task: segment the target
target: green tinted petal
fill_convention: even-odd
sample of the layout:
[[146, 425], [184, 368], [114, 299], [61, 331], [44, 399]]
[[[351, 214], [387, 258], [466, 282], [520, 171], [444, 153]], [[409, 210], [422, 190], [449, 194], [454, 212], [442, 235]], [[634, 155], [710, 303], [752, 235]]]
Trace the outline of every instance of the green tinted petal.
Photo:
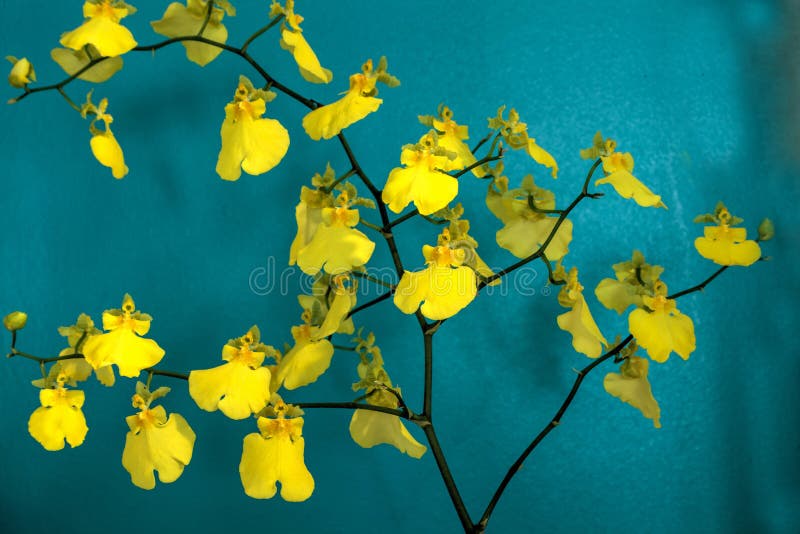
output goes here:
[[390, 444], [402, 452], [414, 458], [421, 458], [427, 448], [414, 439], [403, 424], [398, 416], [367, 410], [355, 410], [351, 420], [349, 428], [351, 436], [356, 443], [362, 447], [369, 448], [381, 444]]

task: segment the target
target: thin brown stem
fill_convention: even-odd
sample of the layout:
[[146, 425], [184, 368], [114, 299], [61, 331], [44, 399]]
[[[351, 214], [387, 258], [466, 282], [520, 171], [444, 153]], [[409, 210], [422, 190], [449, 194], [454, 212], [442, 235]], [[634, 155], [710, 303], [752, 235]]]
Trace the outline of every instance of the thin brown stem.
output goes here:
[[395, 284], [389, 283], [367, 273], [363, 272], [356, 271], [352, 271], [351, 274], [355, 277], [362, 279], [364, 279], [387, 288], [391, 290], [395, 290]]
[[[510, 481], [521, 468], [524, 462], [538, 445], [555, 427], [559, 425], [563, 416], [575, 397], [586, 375], [602, 363], [617, 355], [626, 346], [634, 339], [630, 334], [613, 348], [580, 370], [570, 391], [553, 418], [537, 435], [510, 467], [490, 500], [481, 518], [474, 528], [473, 532], [478, 533], [484, 532], [493, 511]], [[717, 270], [702, 282], [689, 288], [676, 293], [668, 298], [675, 299], [702, 290], [718, 276], [729, 267], [725, 266]]]
[[474, 154], [494, 135], [494, 132], [490, 132], [482, 138], [472, 149], [471, 152]]
[[177, 372], [155, 369], [157, 368], [149, 368], [144, 370], [150, 374], [158, 376], [162, 376], [172, 378], [188, 381], [189, 377], [189, 374]]
[[389, 223], [389, 227], [392, 228], [420, 214], [416, 208], [411, 211]]
[[485, 164], [490, 162], [499, 160], [503, 158], [502, 149], [499, 155], [493, 156], [487, 156], [464, 168], [456, 172], [451, 175], [452, 177], [457, 178], [470, 171]]
[[422, 414], [430, 420], [432, 416], [432, 398], [433, 376], [433, 333], [423, 333], [424, 345], [424, 376], [423, 409]]
[[435, 459], [440, 473], [442, 477], [451, 500], [463, 528], [466, 533], [472, 532], [474, 526], [465, 504], [459, 492], [451, 471], [446, 461], [446, 459], [432, 424], [430, 422], [421, 425], [429, 443], [431, 452]]
[[282, 20], [283, 20], [284, 16], [283, 14], [280, 14], [271, 21], [265, 26], [261, 28], [255, 32], [245, 41], [241, 47], [242, 52], [246, 52], [247, 49], [252, 42], [259, 37], [269, 30]]
[[379, 296], [367, 302], [352, 309], [348, 313], [347, 318], [351, 317], [356, 314], [377, 304], [392, 297], [394, 291], [388, 291]]

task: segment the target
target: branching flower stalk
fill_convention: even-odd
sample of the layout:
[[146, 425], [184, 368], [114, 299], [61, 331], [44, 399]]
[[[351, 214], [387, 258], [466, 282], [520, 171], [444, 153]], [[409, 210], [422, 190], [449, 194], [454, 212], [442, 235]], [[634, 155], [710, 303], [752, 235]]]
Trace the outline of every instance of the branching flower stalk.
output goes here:
[[[60, 63], [69, 75], [59, 83], [34, 87], [32, 65], [25, 59], [15, 61], [9, 81], [23, 92], [9, 102], [18, 103], [37, 93], [56, 92], [91, 122], [92, 153], [118, 179], [128, 173], [121, 148], [113, 134], [107, 100], [77, 106], [65, 90], [75, 79], [98, 76], [126, 52], [153, 52], [178, 42], [185, 46], [188, 59], [204, 66], [222, 51], [240, 57], [263, 78], [260, 88], [242, 76], [226, 112], [217, 171], [224, 180], [237, 180], [242, 172], [261, 175], [279, 164], [289, 146], [288, 133], [278, 121], [262, 116], [277, 90], [309, 110], [302, 123], [311, 139], [337, 139], [350, 168], [338, 177], [330, 167], [312, 179], [313, 190], [304, 186], [297, 209], [298, 232], [289, 257], [322, 289], [301, 297], [304, 324], [292, 328], [295, 345], [285, 353], [261, 342], [258, 326], [224, 345], [220, 366], [186, 373], [161, 369], [164, 350], [146, 336], [151, 320], [126, 294], [119, 309], [106, 310], [102, 319], [103, 332], [83, 313], [74, 326], [60, 328], [70, 345], [57, 356], [39, 357], [17, 349], [18, 335], [28, 317], [17, 311], [3, 320], [12, 337], [8, 355], [39, 363], [42, 407], [35, 411], [28, 426], [33, 437], [49, 450], [81, 445], [86, 434], [82, 391], [70, 389], [93, 373], [105, 386], [115, 383], [114, 365], [121, 376], [147, 379], [138, 383], [132, 404], [141, 411], [130, 417], [123, 462], [135, 485], [152, 490], [154, 469], [163, 483], [175, 481], [189, 462], [196, 435], [181, 416], [154, 405], [170, 388], [150, 389], [154, 376], [186, 381], [191, 398], [205, 411], [219, 410], [232, 419], [257, 418], [259, 432], [246, 436], [240, 470], [245, 494], [255, 498], [271, 498], [279, 482], [283, 499], [296, 502], [310, 497], [315, 484], [303, 461], [302, 410], [339, 409], [352, 411], [351, 436], [364, 448], [385, 442], [416, 458], [427, 449], [406, 431], [403, 420], [421, 428], [464, 532], [483, 533], [507, 486], [536, 447], [562, 420], [587, 375], [609, 359], [621, 365], [619, 373], [607, 373], [603, 385], [610, 394], [640, 410], [658, 428], [660, 412], [647, 380], [648, 359], [635, 355], [640, 348], [660, 364], [673, 352], [686, 359], [695, 348], [693, 322], [677, 310], [675, 300], [701, 290], [732, 265], [748, 266], [763, 258], [758, 243], [772, 238], [771, 224], [761, 223], [758, 241], [748, 241], [739, 220], [722, 205], [695, 221], [710, 224], [694, 244], [701, 255], [721, 266], [698, 285], [670, 294], [660, 277], [664, 268], [648, 264], [637, 250], [631, 260], [613, 265], [616, 279], [604, 279], [594, 291], [602, 305], [621, 314], [632, 305], [627, 336], [609, 344], [593, 320], [575, 266], [568, 271], [563, 263], [573, 234], [570, 215], [584, 199], [599, 199], [604, 193], [589, 191], [598, 169], [605, 175], [593, 185], [610, 184], [617, 193], [643, 207], [665, 207], [660, 198], [634, 176], [632, 155], [616, 151], [616, 142], [599, 134], [580, 156], [593, 162], [576, 197], [564, 208], [557, 209], [554, 194], [525, 177], [518, 188], [511, 188], [502, 162], [513, 150], [525, 154], [556, 176], [559, 168], [554, 158], [537, 144], [515, 110], [501, 107], [488, 122], [490, 130], [471, 150], [465, 146], [466, 127], [455, 123], [451, 109], [441, 105], [436, 116], [419, 117], [430, 130], [416, 143], [403, 146], [399, 163], [382, 189], [366, 174], [343, 131], [380, 107], [375, 83], [398, 86], [382, 58], [376, 67], [370, 59], [350, 80], [350, 89], [340, 101], [324, 104], [304, 96], [273, 77], [248, 51], [249, 45], [272, 29], [281, 29], [281, 46], [292, 53], [303, 78], [312, 83], [329, 83], [332, 78], [303, 37], [293, 1], [272, 3], [269, 22], [249, 36], [240, 47], [228, 45], [222, 19], [236, 12], [228, 1], [188, 0], [186, 7], [174, 3], [153, 27], [168, 39], [149, 45], [138, 45], [120, 21], [134, 10], [120, 0], [89, 0], [84, 7], [86, 23], [61, 38], [74, 62]], [[574, 349], [593, 359], [578, 374], [560, 408], [508, 469], [477, 521], [466, 508], [438, 437], [433, 419], [434, 375], [434, 337], [442, 325], [472, 301], [482, 290], [535, 260], [544, 262], [551, 285], [560, 286], [559, 303], [570, 310], [557, 317], [558, 327], [571, 334]], [[424, 377], [422, 405], [418, 413], [389, 378], [373, 334], [354, 333], [353, 316], [391, 299], [401, 312], [415, 316], [422, 336]], [[494, 273], [479, 257], [461, 204], [452, 205], [460, 187], [472, 177], [488, 185], [486, 205], [505, 227], [497, 232], [497, 243], [519, 260]], [[293, 390], [313, 382], [327, 369], [335, 350], [358, 354], [358, 381], [352, 388], [365, 393], [354, 401], [285, 403], [277, 390]], [[439, 232], [435, 246], [424, 245], [425, 269], [411, 272], [401, 260], [394, 232], [402, 223], [419, 216]], [[384, 282], [365, 269], [376, 245], [356, 227], [360, 224], [385, 241], [399, 283]], [[357, 306], [353, 286], [358, 282], [375, 286], [384, 292]], [[169, 465], [154, 465], [141, 458], [149, 446], [173, 459]], [[263, 475], [270, 462], [291, 462], [291, 474]], [[378, 209], [379, 224], [363, 220], [357, 208]], [[333, 335], [355, 335], [354, 346], [330, 343]], [[193, 35], [174, 34], [188, 25], [198, 28]], [[353, 177], [370, 193], [359, 198]]]

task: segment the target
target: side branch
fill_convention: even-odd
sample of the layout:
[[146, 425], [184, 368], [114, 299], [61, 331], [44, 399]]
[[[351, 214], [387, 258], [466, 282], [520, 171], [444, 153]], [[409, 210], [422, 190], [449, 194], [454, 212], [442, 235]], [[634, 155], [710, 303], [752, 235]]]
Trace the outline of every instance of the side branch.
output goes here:
[[350, 310], [347, 315], [347, 319], [359, 312], [369, 308], [383, 301], [389, 299], [393, 295], [393, 291], [390, 290], [371, 300]]
[[[506, 488], [511, 480], [520, 469], [527, 458], [539, 444], [555, 427], [559, 425], [564, 414], [574, 399], [586, 375], [602, 363], [615, 356], [634, 339], [630, 334], [616, 346], [580, 370], [570, 391], [553, 418], [539, 433], [511, 466], [504, 477], [488, 504], [481, 518], [472, 532], [477, 533], [483, 533], [493, 511]], [[667, 298], [674, 299], [702, 290], [718, 276], [729, 267], [723, 266], [717, 270], [702, 282], [694, 286], [676, 293]]]
[[596, 359], [579, 371], [575, 381], [570, 391], [553, 418], [539, 433], [511, 466], [492, 497], [484, 513], [472, 532], [483, 533], [491, 515], [500, 498], [511, 480], [520, 469], [527, 458], [538, 445], [555, 427], [559, 425], [562, 417], [574, 399], [586, 375], [597, 366], [616, 355], [629, 343], [633, 340], [633, 336], [629, 335], [613, 349]]

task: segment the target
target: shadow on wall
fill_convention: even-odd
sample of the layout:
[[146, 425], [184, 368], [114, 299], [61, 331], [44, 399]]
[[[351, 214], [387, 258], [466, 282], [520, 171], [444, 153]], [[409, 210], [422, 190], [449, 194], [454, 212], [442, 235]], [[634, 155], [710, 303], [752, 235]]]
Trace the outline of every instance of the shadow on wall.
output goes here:
[[[798, 518], [795, 511], [800, 494], [800, 467], [797, 460], [799, 419], [797, 412], [773, 414], [763, 409], [765, 405], [777, 407], [788, 401], [793, 407], [797, 401], [796, 384], [800, 369], [787, 355], [793, 341], [771, 340], [761, 337], [748, 342], [754, 347], [766, 349], [754, 353], [743, 347], [740, 359], [721, 366], [720, 394], [729, 415], [721, 424], [721, 456], [715, 465], [725, 466], [725, 493], [728, 515], [718, 519], [729, 522], [723, 530], [734, 532], [785, 532]], [[787, 205], [779, 199], [796, 197], [800, 183], [800, 5], [797, 0], [718, 0], [716, 8], [730, 31], [741, 73], [744, 145], [737, 150], [738, 158], [729, 167], [737, 169], [738, 179], [747, 180], [749, 189], [762, 198], [775, 199], [773, 205]], [[797, 325], [797, 314], [790, 300], [799, 293], [797, 281], [787, 279], [780, 282], [760, 277], [758, 290], [761, 295], [785, 295], [777, 305], [760, 307], [763, 324], [775, 325], [775, 333]], [[792, 265], [797, 258], [792, 228], [797, 221], [795, 213], [761, 213], [773, 218], [786, 232], [763, 250], [765, 254], [774, 253], [782, 264]], [[744, 358], [763, 357], [775, 353], [779, 365], [766, 367], [761, 363], [752, 363]], [[748, 229], [757, 223], [751, 219]]]

